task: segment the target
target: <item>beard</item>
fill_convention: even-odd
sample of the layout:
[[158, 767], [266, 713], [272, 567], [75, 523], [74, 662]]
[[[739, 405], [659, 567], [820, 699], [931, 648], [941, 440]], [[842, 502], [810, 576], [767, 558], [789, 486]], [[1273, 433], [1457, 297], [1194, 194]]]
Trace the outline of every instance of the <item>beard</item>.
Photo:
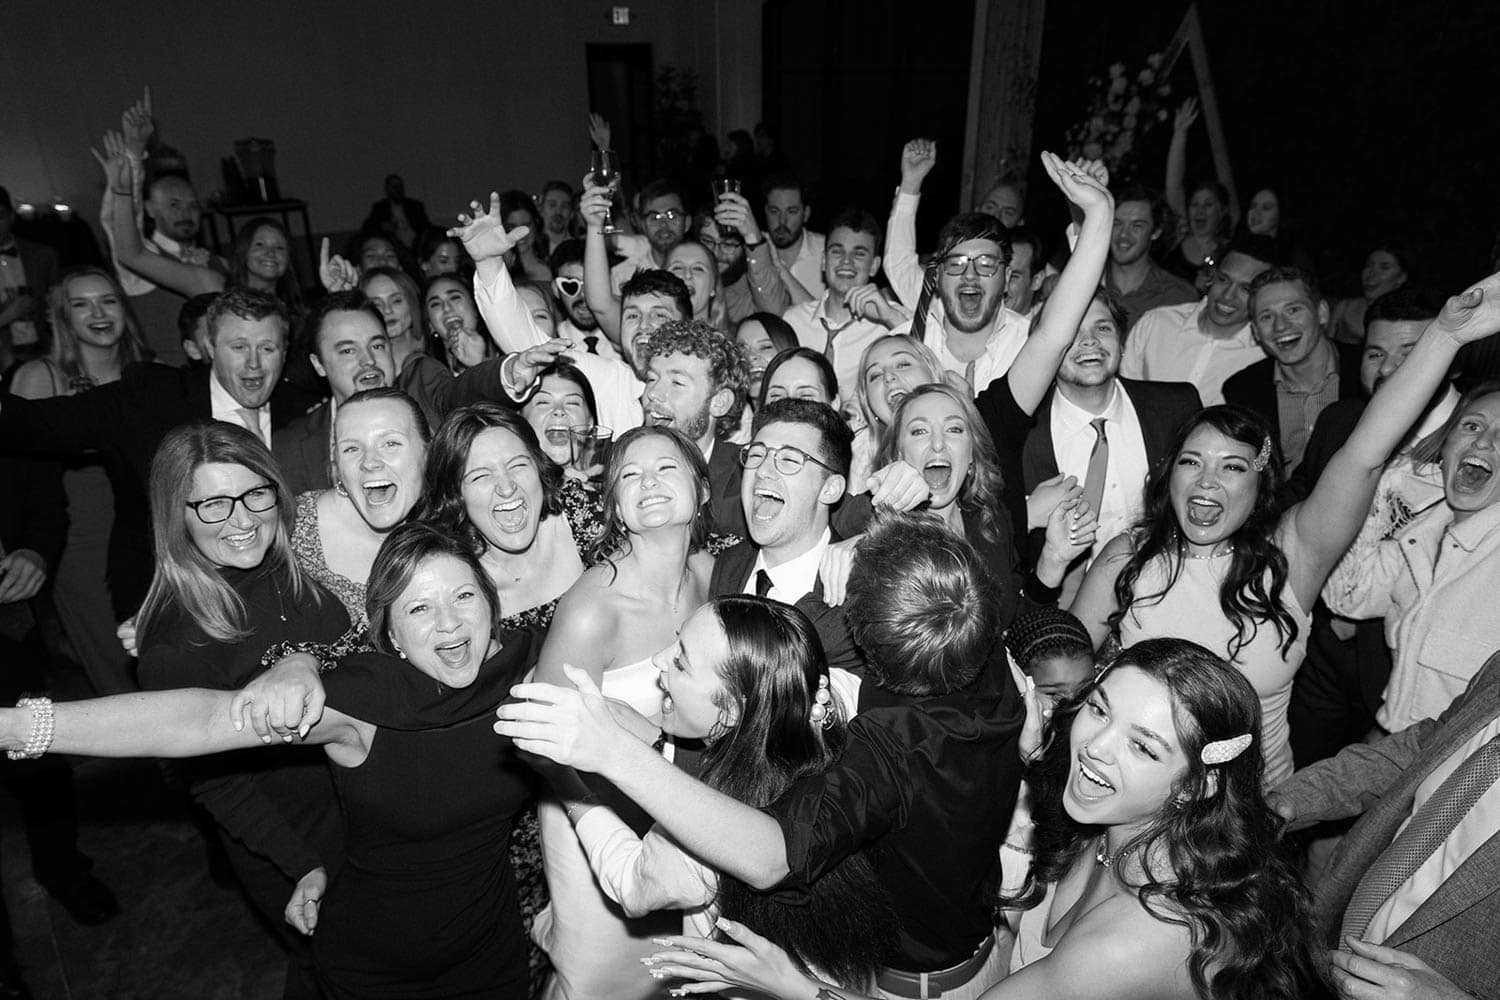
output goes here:
[[785, 249], [797, 242], [801, 235], [801, 230], [794, 232], [786, 226], [778, 226], [771, 229], [767, 235], [773, 244], [779, 249]]
[[674, 422], [676, 429], [689, 439], [695, 442], [710, 432], [714, 421], [709, 405], [705, 403], [701, 410], [695, 414], [679, 416]]
[[962, 333], [975, 333], [990, 329], [1003, 304], [1003, 288], [979, 286], [977, 305], [972, 297], [960, 293], [971, 290], [962, 286], [947, 288], [939, 286], [939, 298], [943, 305], [947, 322], [955, 329]]
[[748, 256], [742, 255], [733, 263], [721, 270], [721, 284], [725, 286], [733, 285], [746, 275], [748, 271]]
[[569, 306], [567, 310], [568, 317], [576, 329], [586, 333], [598, 328], [597, 319], [584, 300], [580, 299], [577, 303]]

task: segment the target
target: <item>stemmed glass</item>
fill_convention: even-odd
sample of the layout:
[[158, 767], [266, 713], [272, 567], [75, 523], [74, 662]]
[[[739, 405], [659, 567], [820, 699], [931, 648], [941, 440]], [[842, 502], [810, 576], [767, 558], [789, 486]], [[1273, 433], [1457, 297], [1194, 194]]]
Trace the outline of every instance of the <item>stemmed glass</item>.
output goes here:
[[624, 232], [613, 224], [613, 197], [620, 179], [618, 164], [614, 151], [595, 149], [591, 155], [591, 175], [595, 185], [609, 187], [611, 191], [611, 207], [607, 210], [601, 232], [605, 235], [615, 235]]

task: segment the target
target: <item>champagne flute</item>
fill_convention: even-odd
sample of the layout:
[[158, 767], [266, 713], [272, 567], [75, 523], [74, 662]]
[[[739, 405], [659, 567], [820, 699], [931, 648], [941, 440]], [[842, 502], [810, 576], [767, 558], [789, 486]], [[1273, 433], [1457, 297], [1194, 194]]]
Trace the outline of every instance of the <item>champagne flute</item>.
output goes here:
[[[617, 160], [614, 151], [595, 149], [591, 155], [591, 174], [594, 185], [610, 187], [612, 200], [620, 179]], [[613, 204], [607, 211], [601, 231], [606, 236], [619, 234], [624, 231], [613, 224]]]
[[[712, 188], [716, 201], [722, 201], [727, 194], [741, 194], [741, 183], [739, 179], [726, 177], [712, 179]], [[737, 235], [737, 228], [728, 226], [719, 226], [721, 238]]]

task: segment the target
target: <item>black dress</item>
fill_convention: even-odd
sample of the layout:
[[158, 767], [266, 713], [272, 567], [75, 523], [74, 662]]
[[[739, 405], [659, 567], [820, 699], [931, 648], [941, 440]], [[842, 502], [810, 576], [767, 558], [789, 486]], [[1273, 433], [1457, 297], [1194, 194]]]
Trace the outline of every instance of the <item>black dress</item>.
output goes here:
[[[300, 747], [270, 747], [235, 751], [174, 762], [196, 801], [204, 807], [224, 834], [226, 853], [250, 900], [291, 950], [293, 965], [288, 976], [287, 996], [307, 995], [299, 980], [312, 981], [312, 961], [305, 939], [284, 922], [284, 909], [300, 877], [318, 866], [336, 871], [342, 855], [343, 829], [329, 766], [323, 754]], [[298, 600], [281, 570], [264, 567], [253, 570], [223, 569], [219, 573], [244, 602], [249, 639], [227, 643], [209, 637], [193, 619], [174, 608], [142, 636], [138, 673], [142, 686], [149, 690], [188, 688], [237, 690], [263, 671], [260, 658], [269, 647], [285, 640], [336, 643], [351, 625], [342, 604], [320, 588]]]
[[449, 689], [403, 660], [375, 653], [357, 653], [323, 676], [329, 707], [377, 727], [368, 755], [358, 767], [333, 769], [348, 828], [348, 858], [324, 899], [313, 947], [322, 987], [330, 998], [526, 998], [528, 990], [527, 950], [507, 847], [513, 818], [535, 791], [536, 776], [520, 759], [510, 741], [493, 733], [494, 710], [534, 663], [540, 644], [529, 632], [501, 632], [502, 649], [482, 665], [476, 682], [463, 689]]

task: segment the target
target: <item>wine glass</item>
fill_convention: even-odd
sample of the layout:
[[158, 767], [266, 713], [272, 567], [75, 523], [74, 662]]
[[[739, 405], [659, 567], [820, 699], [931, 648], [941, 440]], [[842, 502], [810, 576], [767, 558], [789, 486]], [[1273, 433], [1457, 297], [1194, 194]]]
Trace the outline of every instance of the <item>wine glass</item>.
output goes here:
[[[611, 188], [612, 199], [620, 179], [617, 160], [614, 151], [594, 149], [591, 155], [591, 174], [594, 184]], [[601, 231], [603, 235], [615, 235], [624, 232], [613, 224], [613, 209], [612, 205], [606, 212], [605, 219]]]
[[[741, 183], [739, 179], [726, 177], [712, 179], [712, 188], [716, 201], [720, 201], [728, 194], [741, 194]], [[737, 234], [736, 228], [728, 226], [718, 226], [722, 237], [732, 236]]]

